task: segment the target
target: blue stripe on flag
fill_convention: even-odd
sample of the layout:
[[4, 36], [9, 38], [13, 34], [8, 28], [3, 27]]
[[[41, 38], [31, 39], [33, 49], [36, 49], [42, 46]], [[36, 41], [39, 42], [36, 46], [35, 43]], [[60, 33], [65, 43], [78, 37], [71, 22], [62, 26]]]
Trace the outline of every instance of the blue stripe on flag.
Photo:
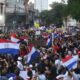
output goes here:
[[19, 53], [19, 49], [11, 49], [13, 48], [9, 49], [11, 48], [7, 48], [5, 49], [0, 49], [0, 54], [11, 54], [15, 55]]
[[37, 51], [35, 51], [31, 56], [31, 58], [28, 64], [32, 64], [32, 62], [34, 62], [40, 55], [41, 54]]
[[50, 47], [51, 47], [52, 43], [52, 38], [50, 37], [47, 41], [47, 46]]
[[49, 48], [52, 44], [52, 41], [50, 40], [49, 44], [48, 42], [48, 46]]
[[59, 34], [55, 33], [53, 34], [53, 38], [59, 38], [60, 37]]
[[66, 67], [70, 70], [72, 67], [73, 69], [73, 66], [78, 62], [76, 61], [73, 62]]

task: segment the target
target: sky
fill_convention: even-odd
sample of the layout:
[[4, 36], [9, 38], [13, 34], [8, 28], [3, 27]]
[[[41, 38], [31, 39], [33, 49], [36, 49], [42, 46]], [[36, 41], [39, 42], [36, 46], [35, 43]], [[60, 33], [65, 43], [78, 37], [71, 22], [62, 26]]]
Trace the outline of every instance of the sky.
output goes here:
[[[51, 3], [56, 1], [57, 2], [61, 2], [61, 0], [48, 0], [48, 8], [50, 9], [49, 5], [51, 4]], [[31, 0], [29, 1], [34, 3], [35, 0]]]

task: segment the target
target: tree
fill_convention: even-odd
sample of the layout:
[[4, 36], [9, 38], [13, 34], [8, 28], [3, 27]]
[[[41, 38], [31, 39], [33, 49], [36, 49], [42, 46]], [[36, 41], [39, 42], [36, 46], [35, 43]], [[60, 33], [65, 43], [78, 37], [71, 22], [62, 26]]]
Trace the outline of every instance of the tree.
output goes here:
[[49, 25], [49, 24], [53, 24], [53, 23], [61, 26], [63, 21], [63, 17], [67, 16], [66, 10], [67, 8], [66, 9], [67, 5], [66, 4], [58, 3], [54, 2], [51, 6], [52, 9], [49, 11], [44, 11], [40, 13], [40, 17], [42, 20], [42, 22], [44, 22]]
[[69, 13], [74, 19], [75, 17], [75, 19], [80, 21], [80, 0], [68, 0], [68, 5]]
[[51, 11], [52, 11], [54, 18], [54, 22], [55, 24], [59, 24], [63, 22], [63, 17], [67, 16], [66, 9], [67, 5], [66, 4], [58, 3], [54, 2], [56, 3], [54, 3], [51, 5], [52, 9]]
[[45, 24], [49, 25], [51, 23], [49, 19], [50, 19], [50, 12], [47, 10], [43, 11], [40, 13], [39, 19], [40, 18], [41, 19], [41, 23], [47, 25]]

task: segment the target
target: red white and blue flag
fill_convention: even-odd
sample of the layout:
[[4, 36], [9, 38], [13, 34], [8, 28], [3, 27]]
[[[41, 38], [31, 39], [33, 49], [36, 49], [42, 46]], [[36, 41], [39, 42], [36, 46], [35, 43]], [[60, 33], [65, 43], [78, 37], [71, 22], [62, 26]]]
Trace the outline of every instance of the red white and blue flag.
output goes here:
[[12, 54], [18, 54], [19, 52], [19, 44], [17, 43], [15, 43], [5, 39], [0, 39], [0, 54], [9, 54], [7, 53]]
[[52, 38], [51, 37], [47, 39], [46, 44], [49, 48], [52, 44]]
[[45, 39], [49, 37], [50, 35], [48, 33], [44, 32], [43, 34], [42, 32], [42, 37]]
[[66, 56], [63, 60], [62, 58], [62, 62], [63, 66], [67, 67], [69, 70], [77, 68], [78, 59], [78, 55], [74, 55], [76, 56]]
[[19, 42], [21, 40], [18, 39], [16, 34], [12, 34], [11, 37], [11, 41], [14, 42]]
[[31, 64], [34, 60], [35, 62], [35, 58], [36, 59], [40, 56], [40, 52], [36, 50], [37, 49], [33, 46], [31, 46], [30, 49], [30, 51], [27, 56], [27, 63]]
[[11, 37], [11, 41], [13, 42], [20, 43], [22, 41], [28, 41], [28, 37], [24, 36], [22, 36], [18, 38], [17, 39], [17, 35], [16, 34], [12, 34]]

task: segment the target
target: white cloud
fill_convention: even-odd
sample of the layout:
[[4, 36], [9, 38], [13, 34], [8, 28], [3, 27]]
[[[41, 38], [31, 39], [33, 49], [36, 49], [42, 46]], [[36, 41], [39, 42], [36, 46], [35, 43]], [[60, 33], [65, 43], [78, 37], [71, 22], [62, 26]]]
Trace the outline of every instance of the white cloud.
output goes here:
[[[48, 0], [49, 4], [50, 4], [55, 1], [57, 2], [61, 2], [61, 0]], [[29, 1], [34, 3], [35, 0], [29, 0]]]
[[51, 9], [50, 7], [50, 3], [51, 4], [54, 2], [61, 2], [61, 0], [48, 0], [48, 8]]
[[[53, 3], [51, 2], [56, 2], [54, 1], [59, 2], [61, 2], [61, 0], [48, 0], [48, 8], [50, 9], [50, 6], [49, 5]], [[33, 2], [33, 3], [37, 0], [29, 0], [29, 2]]]

